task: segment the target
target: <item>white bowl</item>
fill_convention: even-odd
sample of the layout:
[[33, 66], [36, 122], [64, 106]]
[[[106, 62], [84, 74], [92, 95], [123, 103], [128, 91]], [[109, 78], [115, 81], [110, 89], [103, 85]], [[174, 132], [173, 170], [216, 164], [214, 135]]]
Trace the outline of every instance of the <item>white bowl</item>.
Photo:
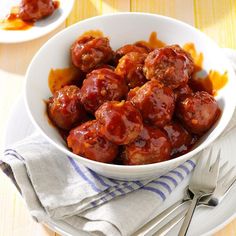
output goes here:
[[[224, 129], [230, 120], [233, 113], [236, 101], [235, 88], [236, 90], [236, 80], [234, 72], [230, 64], [218, 46], [210, 39], [200, 31], [182, 22], [166, 17], [157, 15], [141, 13], [120, 13], [118, 14], [112, 14], [91, 18], [80, 22], [62, 31], [49, 40], [38, 52], [33, 59], [27, 71], [26, 77], [25, 98], [27, 109], [34, 124], [41, 130], [43, 135], [57, 148], [69, 156], [98, 173], [105, 176], [117, 179], [128, 180], [138, 180], [148, 178], [157, 177], [171, 170], [192, 157], [200, 151], [205, 148], [217, 138]], [[177, 158], [159, 163], [137, 166], [122, 166], [118, 165], [101, 163], [87, 159], [72, 153], [56, 129], [48, 123], [44, 100], [51, 96], [51, 93], [48, 86], [48, 75], [51, 68], [61, 68], [69, 66], [70, 60], [70, 47], [77, 37], [86, 31], [100, 29], [110, 40], [111, 46], [116, 49], [125, 44], [135, 42], [139, 40], [147, 40], [151, 32], [156, 31], [159, 39], [169, 44], [178, 44], [182, 45], [188, 42], [193, 42], [198, 52], [203, 52], [204, 56], [204, 69], [208, 71], [214, 69], [222, 73], [228, 71], [228, 83], [218, 93], [216, 99], [222, 111], [221, 117], [215, 126], [205, 135], [194, 149], [188, 153]]]

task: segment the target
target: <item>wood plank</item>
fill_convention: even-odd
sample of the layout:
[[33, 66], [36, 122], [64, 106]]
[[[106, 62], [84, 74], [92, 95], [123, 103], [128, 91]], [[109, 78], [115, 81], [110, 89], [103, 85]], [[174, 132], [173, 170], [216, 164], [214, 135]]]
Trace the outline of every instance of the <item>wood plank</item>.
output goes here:
[[102, 14], [104, 14], [116, 12], [129, 12], [130, 10], [130, 1], [128, 0], [105, 0], [107, 1], [102, 1]]
[[1, 208], [0, 215], [0, 236], [17, 236], [21, 235], [28, 236], [53, 236], [56, 234], [44, 226], [35, 222], [30, 215], [24, 203], [22, 198], [19, 194], [14, 186], [8, 178], [0, 171], [0, 204]]
[[60, 31], [65, 27], [65, 26], [64, 22], [62, 25], [49, 34], [38, 39], [31, 41], [22, 43], [10, 44], [0, 44], [0, 69], [9, 73], [12, 73], [20, 75], [24, 75], [30, 62], [35, 54], [44, 43], [55, 34]]
[[152, 0], [148, 1], [138, 0], [131, 0], [131, 11], [143, 12], [147, 12], [157, 14], [163, 15], [175, 18], [183, 21], [192, 25], [194, 25], [194, 4], [193, 0]]
[[99, 0], [76, 0], [74, 6], [74, 7], [71, 13], [67, 19], [66, 24], [68, 26], [77, 22], [84, 19], [98, 15], [100, 15], [101, 11], [100, 6], [101, 1]]
[[68, 26], [77, 22], [84, 19], [91, 17], [108, 13], [125, 11], [129, 11], [130, 9], [130, 1], [128, 0], [108, 0], [104, 1], [100, 0], [89, 0], [91, 1], [85, 0], [76, 0], [75, 3], [74, 7], [71, 13], [66, 22], [67, 26]]
[[195, 21], [196, 27], [200, 29], [212, 38], [222, 47], [228, 47], [236, 49], [236, 1], [234, 0], [194, 0], [195, 10]]
[[[63, 24], [53, 32], [39, 39], [32, 41], [19, 44], [13, 44], [9, 45], [5, 44], [0, 44], [0, 84], [5, 86], [0, 86], [0, 92], [3, 99], [0, 100], [1, 113], [5, 116], [1, 116], [0, 129], [2, 134], [0, 137], [0, 150], [2, 154], [5, 129], [8, 117], [13, 104], [17, 99], [23, 89], [24, 75], [30, 61], [40, 47], [51, 37], [57, 32], [64, 28], [64, 24]], [[30, 215], [27, 208], [24, 203], [22, 198], [16, 190], [14, 186], [8, 178], [0, 171], [0, 208], [1, 206], [0, 214], [0, 236], [17, 236], [21, 235], [28, 236], [53, 236], [56, 234], [42, 225], [35, 222]]]
[[233, 221], [221, 230], [214, 235], [215, 236], [235, 236], [236, 234], [236, 220]]

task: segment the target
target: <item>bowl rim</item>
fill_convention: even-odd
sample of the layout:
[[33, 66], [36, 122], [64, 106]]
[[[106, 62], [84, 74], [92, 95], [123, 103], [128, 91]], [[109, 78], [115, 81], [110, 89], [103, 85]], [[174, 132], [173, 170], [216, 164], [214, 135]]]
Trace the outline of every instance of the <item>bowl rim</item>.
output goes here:
[[[130, 17], [139, 16], [146, 16], [156, 18], [163, 19], [167, 21], [181, 25], [200, 34], [206, 38], [211, 42], [214, 47], [220, 49], [220, 47], [208, 36], [195, 27], [176, 19], [170, 17], [157, 14], [140, 12], [120, 12], [118, 13], [111, 13], [98, 16], [91, 17], [78, 22], [68, 27], [57, 33], [46, 42], [42, 46], [37, 52], [34, 56], [29, 65], [27, 69], [25, 77], [24, 92], [24, 101], [26, 105], [27, 112], [30, 118], [33, 123], [40, 131], [43, 136], [53, 145], [62, 152], [80, 162], [85, 163], [89, 165], [96, 165], [102, 168], [111, 168], [115, 171], [136, 170], [145, 172], [158, 166], [159, 168], [164, 167], [169, 164], [173, 164], [179, 160], [178, 163], [183, 162], [197, 155], [201, 151], [211, 144], [221, 134], [228, 124], [232, 117], [234, 110], [235, 109], [231, 109], [230, 114], [228, 112], [228, 118], [221, 127], [217, 134], [210, 139], [205, 141], [199, 146], [187, 153], [176, 158], [160, 162], [150, 164], [138, 165], [121, 165], [109, 163], [105, 163], [92, 160], [78, 155], [58, 144], [46, 134], [35, 120], [30, 110], [30, 107], [28, 103], [28, 95], [27, 91], [28, 83], [28, 78], [30, 73], [31, 67], [35, 62], [39, 54], [47, 47], [48, 43], [58, 38], [62, 35], [73, 29], [78, 27], [82, 23], [93, 21], [99, 19], [110, 18], [116, 16], [132, 16]], [[224, 55], [224, 59], [228, 65], [228, 66], [234, 75], [236, 77], [233, 69], [228, 58]], [[236, 99], [234, 99], [234, 107], [236, 107]], [[236, 84], [236, 80], [232, 82]]]

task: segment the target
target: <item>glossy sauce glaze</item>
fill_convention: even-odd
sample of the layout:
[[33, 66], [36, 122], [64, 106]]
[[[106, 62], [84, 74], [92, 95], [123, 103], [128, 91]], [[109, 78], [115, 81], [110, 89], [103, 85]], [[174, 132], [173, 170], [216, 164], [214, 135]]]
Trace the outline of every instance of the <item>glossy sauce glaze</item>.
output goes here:
[[80, 36], [91, 36], [95, 38], [98, 37], [103, 37], [104, 35], [102, 31], [98, 30], [88, 30], [90, 31], [86, 31]]
[[[77, 39], [71, 48], [71, 58], [73, 66], [62, 69], [54, 69], [50, 71], [48, 83], [54, 98], [53, 103], [57, 120], [63, 120], [65, 125], [70, 119], [65, 116], [67, 109], [62, 103], [58, 105], [55, 101], [58, 101], [55, 91], [61, 90], [63, 97], [67, 96], [63, 88], [66, 86], [77, 85], [79, 90], [78, 95], [79, 101], [86, 111], [88, 123], [83, 123], [73, 128], [69, 136], [67, 132], [61, 132], [62, 137], [67, 140], [68, 146], [76, 154], [98, 161], [132, 165], [155, 163], [177, 157], [190, 151], [202, 136], [209, 130], [219, 117], [218, 104], [211, 94], [215, 95], [227, 82], [227, 73], [222, 74], [212, 70], [203, 77], [199, 77], [203, 70], [203, 54], [197, 52], [193, 43], [185, 44], [183, 48], [177, 45], [167, 45], [157, 38], [157, 34], [153, 32], [150, 36], [148, 41], [139, 41], [133, 44], [127, 44], [114, 51], [110, 47], [108, 38], [103, 36], [102, 32], [98, 30], [92, 30], [86, 32]], [[90, 150], [93, 154], [84, 152], [90, 151], [85, 146], [84, 134], [87, 130], [87, 124], [93, 128], [96, 121], [99, 128], [98, 133], [92, 132], [89, 136], [94, 143], [96, 150]], [[106, 160], [100, 159], [105, 150], [104, 142], [100, 142], [100, 134], [105, 141], [118, 146], [111, 147], [110, 151], [114, 148], [116, 155], [109, 155]], [[104, 50], [112, 53], [111, 59], [100, 60]], [[93, 68], [88, 68], [88, 58], [93, 58]], [[177, 81], [175, 74], [179, 77], [184, 78], [184, 81]], [[74, 64], [72, 50], [77, 57]], [[77, 136], [77, 131], [84, 135]]]
[[48, 85], [51, 92], [53, 93], [62, 88], [66, 85], [73, 85], [71, 84], [79, 85], [81, 84], [84, 78], [84, 74], [79, 70], [76, 68], [72, 66], [71, 67], [60, 69], [51, 69], [49, 73], [48, 80]]
[[109, 101], [111, 102], [106, 102], [101, 105], [95, 113], [95, 116], [97, 120], [101, 125], [100, 131], [108, 140], [116, 144], [121, 145], [127, 144], [135, 140], [141, 131], [143, 127], [142, 121], [142, 117], [139, 111], [128, 101], [120, 101], [122, 102], [114, 101]]
[[141, 44], [145, 45], [150, 48], [154, 49], [156, 48], [160, 48], [166, 46], [166, 43], [165, 43], [159, 39], [158, 40], [157, 34], [156, 32], [152, 32], [149, 37], [149, 40], [147, 41], [142, 40], [135, 43], [136, 44]]
[[[198, 77], [198, 72], [203, 71], [203, 65], [204, 57], [202, 52], [198, 53], [193, 43], [186, 43], [183, 47], [183, 49], [190, 53], [194, 61], [194, 71], [192, 76], [192, 80], [190, 82], [192, 88], [196, 91], [204, 90], [211, 94], [215, 96], [219, 90], [223, 88], [227, 83], [228, 79], [227, 72], [221, 73], [215, 70], [211, 70], [203, 77]], [[52, 69], [49, 74], [49, 87], [52, 92], [62, 87], [68, 83], [66, 82], [70, 82], [78, 76], [82, 76], [73, 66], [68, 68], [60, 69]], [[166, 44], [157, 38], [157, 32], [151, 32], [150, 36], [148, 41], [139, 41], [134, 44], [142, 44], [152, 48], [160, 48], [165, 46]], [[90, 30], [83, 33], [86, 36], [101, 37], [104, 35], [102, 31], [98, 30]]]
[[[19, 30], [23, 31], [24, 30], [28, 30], [34, 26], [34, 21], [28, 21], [22, 20], [21, 16], [20, 15], [20, 10], [19, 6], [15, 6], [11, 8], [10, 12], [4, 19], [0, 20], [0, 29], [5, 30]], [[60, 5], [60, 2], [58, 1], [53, 1], [53, 4], [54, 10], [58, 9]]]
[[10, 12], [6, 17], [5, 19], [1, 20], [0, 21], [0, 29], [7, 30], [27, 30], [31, 28], [34, 24], [33, 22], [26, 22], [21, 19], [20, 20], [19, 13], [19, 7], [12, 7], [11, 11]]
[[219, 72], [215, 70], [210, 70], [204, 77], [200, 77], [197, 73], [203, 70], [203, 63], [204, 57], [202, 53], [198, 53], [196, 50], [195, 45], [192, 43], [188, 43], [183, 46], [184, 49], [190, 53], [194, 61], [194, 72], [192, 76], [192, 78], [190, 82], [191, 88], [196, 91], [200, 91], [203, 90], [209, 93], [214, 96], [216, 96], [218, 91], [224, 87], [227, 84], [228, 80], [228, 76], [226, 71], [222, 74]]

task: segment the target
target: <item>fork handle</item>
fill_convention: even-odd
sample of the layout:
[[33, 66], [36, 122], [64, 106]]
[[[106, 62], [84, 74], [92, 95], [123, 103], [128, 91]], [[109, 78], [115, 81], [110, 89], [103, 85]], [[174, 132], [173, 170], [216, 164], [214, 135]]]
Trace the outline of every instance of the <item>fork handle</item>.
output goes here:
[[187, 209], [185, 209], [183, 210], [167, 223], [159, 229], [156, 231], [152, 232], [154, 236], [155, 235], [162, 236], [166, 236], [179, 222], [183, 220], [187, 212]]
[[194, 194], [193, 200], [192, 201], [185, 218], [180, 230], [178, 236], [185, 236], [187, 233], [192, 217], [195, 209], [202, 195], [203, 194]]
[[185, 203], [186, 203], [186, 201], [180, 200], [178, 201], [162, 212], [162, 213], [155, 217], [150, 221], [136, 231], [134, 235], [145, 236], [146, 236], [150, 235], [152, 230], [156, 228], [158, 224], [159, 225], [162, 222], [171, 214], [177, 209]]

